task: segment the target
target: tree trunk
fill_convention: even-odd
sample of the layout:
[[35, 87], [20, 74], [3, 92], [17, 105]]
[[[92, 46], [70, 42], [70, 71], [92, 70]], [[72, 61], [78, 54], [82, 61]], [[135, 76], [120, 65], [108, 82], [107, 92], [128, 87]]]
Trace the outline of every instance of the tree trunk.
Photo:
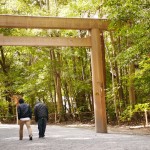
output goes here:
[[[52, 51], [51, 49], [50, 54], [53, 65], [54, 80], [56, 92], [57, 107], [57, 111], [59, 115], [59, 122], [64, 121], [64, 115], [65, 111], [64, 113], [63, 103], [61, 89], [61, 82], [60, 73], [60, 69], [57, 68], [57, 62], [56, 57], [53, 49]], [[61, 63], [60, 60], [60, 55], [61, 54], [57, 53], [57, 57], [59, 65]]]
[[[112, 56], [110, 56], [110, 62], [112, 77], [112, 85], [114, 98], [114, 102], [116, 117], [119, 125], [119, 114], [121, 109], [120, 106], [120, 101], [121, 101], [119, 93], [120, 83], [119, 85], [120, 81], [118, 70], [118, 65], [116, 61], [114, 61], [114, 60], [116, 57], [116, 52], [117, 50], [116, 45], [112, 32], [110, 32], [110, 37], [113, 48], [112, 52]], [[111, 60], [112, 58], [113, 60]]]
[[6, 78], [4, 82], [5, 90], [6, 88], [5, 93], [5, 100], [8, 101], [9, 105], [8, 106], [8, 113], [11, 115], [13, 115], [13, 108], [11, 104], [11, 100], [12, 92], [9, 90], [7, 90], [11, 88], [9, 87], [13, 84], [9, 81], [8, 76], [8, 75], [10, 68], [10, 64], [7, 63], [6, 58], [4, 52], [4, 50], [2, 46], [0, 46], [0, 53], [1, 55], [0, 60], [0, 64], [3, 72]]
[[[67, 103], [66, 105], [68, 106], [68, 113], [71, 114], [71, 105], [69, 97], [69, 92], [67, 86], [68, 88], [67, 82], [65, 80], [63, 84], [64, 86], [64, 91], [65, 99]], [[66, 109], [67, 109], [67, 108], [66, 107]]]
[[136, 103], [135, 94], [134, 82], [133, 78], [135, 71], [134, 63], [133, 62], [129, 64], [129, 77], [130, 75], [129, 84], [129, 96], [130, 104], [133, 108]]

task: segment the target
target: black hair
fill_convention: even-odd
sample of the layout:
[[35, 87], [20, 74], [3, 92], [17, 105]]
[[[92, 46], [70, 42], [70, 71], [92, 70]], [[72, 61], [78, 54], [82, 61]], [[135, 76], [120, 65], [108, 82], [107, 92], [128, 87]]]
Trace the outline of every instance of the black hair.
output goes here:
[[23, 99], [19, 99], [19, 102], [20, 104], [25, 102], [24, 101]]

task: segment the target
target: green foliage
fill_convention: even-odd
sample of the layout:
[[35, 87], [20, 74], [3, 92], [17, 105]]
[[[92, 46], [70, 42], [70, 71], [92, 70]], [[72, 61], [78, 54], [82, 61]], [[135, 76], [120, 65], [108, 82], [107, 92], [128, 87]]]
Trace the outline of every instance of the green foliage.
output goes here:
[[[83, 18], [98, 17], [106, 17], [111, 20], [110, 29], [113, 28], [113, 43], [108, 31], [105, 40], [107, 50], [106, 51], [106, 73], [107, 101], [106, 99], [108, 119], [115, 120], [116, 116], [115, 110], [115, 106], [120, 107], [125, 110], [121, 114], [121, 120], [131, 120], [131, 119], [136, 111], [144, 111], [144, 109], [149, 109], [150, 91], [150, 61], [149, 57], [150, 47], [150, 36], [149, 32], [150, 28], [149, 15], [149, 2], [140, 0], [126, 0], [128, 1], [120, 0], [109, 0], [105, 1], [95, 0], [61, 0], [53, 1], [37, 0], [0, 0], [0, 14], [29, 15], [60, 17], [79, 17]], [[3, 72], [1, 65], [0, 68], [0, 94], [2, 99], [6, 95], [6, 91], [9, 91], [9, 94], [23, 94], [25, 98], [28, 102], [33, 104], [36, 98], [43, 100], [46, 102], [51, 112], [55, 112], [56, 105], [54, 102], [56, 94], [54, 79], [56, 75], [60, 75], [62, 90], [62, 94], [64, 94], [64, 88], [68, 93], [69, 97], [75, 98], [82, 93], [85, 97], [86, 105], [78, 107], [78, 111], [84, 111], [89, 104], [89, 101], [87, 95], [91, 95], [92, 89], [90, 58], [89, 49], [78, 47], [80, 48], [71, 48], [27, 47], [13, 47], [5, 46], [3, 47], [6, 65], [7, 75]], [[50, 30], [28, 29], [5, 29], [0, 29], [0, 33], [6, 36], [24, 36], [57, 37], [63, 36], [64, 37], [69, 37], [86, 36], [87, 31], [65, 30]], [[135, 108], [128, 107], [128, 89], [131, 78], [134, 83], [137, 98]], [[128, 67], [132, 61], [136, 66], [134, 74], [130, 75]], [[119, 99], [118, 93], [120, 88], [122, 88], [124, 99]], [[51, 50], [54, 50], [55, 59], [51, 60]], [[0, 107], [3, 105], [7, 108], [7, 104], [2, 101]], [[117, 78], [115, 73], [118, 68], [119, 78]], [[114, 77], [114, 86], [112, 84], [112, 74]], [[115, 95], [117, 100], [115, 105], [114, 96]], [[78, 101], [82, 99], [81, 97], [77, 97]], [[112, 67], [110, 64], [111, 61]]]
[[[126, 99], [125, 103], [128, 104], [128, 94], [126, 88], [130, 87], [132, 81], [135, 89], [136, 95], [136, 103], [145, 103], [149, 102], [149, 96], [150, 90], [149, 92], [150, 87], [149, 82], [150, 84], [149, 71], [149, 55], [150, 49], [149, 30], [150, 32], [149, 23], [149, 1], [143, 1], [139, 0], [135, 1], [131, 0], [123, 1], [113, 0], [108, 0], [103, 6], [107, 12], [107, 16], [111, 21], [110, 25], [110, 29], [116, 30], [113, 33], [113, 42], [111, 37], [107, 38], [107, 40], [106, 44], [108, 49], [106, 52], [108, 52], [106, 56], [112, 64], [116, 63], [120, 72], [121, 69], [122, 76], [119, 79], [122, 84], [123, 91]], [[121, 115], [127, 114], [124, 118], [131, 118], [132, 114], [132, 110], [128, 107], [124, 106], [126, 111]], [[135, 70], [133, 74], [129, 74], [129, 66], [132, 62], [134, 64]], [[116, 85], [116, 80], [114, 84], [115, 85], [115, 89], [117, 89], [119, 85]], [[116, 95], [118, 101], [118, 95]], [[113, 65], [112, 67], [117, 67]], [[106, 34], [107, 37], [109, 36]]]
[[0, 102], [0, 117], [4, 117], [6, 115], [8, 111], [8, 107], [9, 103], [3, 99], [1, 97]]
[[130, 106], [127, 107], [123, 112], [120, 117], [120, 120], [124, 122], [128, 121], [132, 121], [131, 120], [134, 116], [136, 113], [142, 113], [140, 112], [144, 113], [145, 110], [150, 110], [150, 103], [142, 103], [144, 104], [139, 104], [135, 105], [134, 109]]
[[130, 106], [128, 106], [123, 112], [120, 117], [120, 120], [123, 121], [130, 121], [134, 113], [132, 110], [132, 107]]
[[135, 107], [133, 111], [136, 112], [141, 111], [150, 110], [150, 103], [145, 103], [143, 104], [139, 104], [135, 105]]
[[135, 82], [136, 90], [138, 94], [138, 101], [141, 102], [148, 102], [150, 100], [149, 95], [150, 97], [150, 81], [149, 83], [150, 79], [150, 58], [148, 57], [144, 57], [142, 61], [139, 64], [139, 68], [136, 72], [135, 77]]

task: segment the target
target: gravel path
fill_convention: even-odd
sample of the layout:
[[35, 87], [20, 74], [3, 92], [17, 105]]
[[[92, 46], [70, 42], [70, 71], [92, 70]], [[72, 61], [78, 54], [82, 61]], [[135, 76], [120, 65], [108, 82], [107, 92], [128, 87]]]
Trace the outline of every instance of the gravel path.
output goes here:
[[46, 136], [44, 139], [38, 138], [38, 134], [37, 125], [32, 125], [33, 135], [33, 141], [29, 141], [26, 127], [24, 127], [24, 139], [20, 142], [18, 135], [18, 130], [19, 126], [17, 125], [12, 125], [0, 124], [0, 150], [150, 150], [150, 135], [136, 135], [128, 134], [122, 133], [124, 134], [109, 132], [107, 134], [97, 133], [92, 129], [88, 128], [78, 128], [71, 126], [64, 126], [48, 125], [46, 131]]

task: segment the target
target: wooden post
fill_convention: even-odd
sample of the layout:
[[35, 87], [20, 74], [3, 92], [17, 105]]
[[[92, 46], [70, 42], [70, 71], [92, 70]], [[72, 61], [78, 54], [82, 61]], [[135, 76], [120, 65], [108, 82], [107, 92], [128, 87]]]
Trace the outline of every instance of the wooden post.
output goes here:
[[145, 108], [145, 125], [148, 126], [148, 121], [147, 110]]
[[107, 123], [106, 114], [105, 97], [105, 93], [104, 86], [105, 88], [104, 74], [105, 76], [104, 69], [104, 55], [103, 50], [104, 50], [101, 42], [102, 40], [101, 41], [102, 36], [100, 36], [100, 30], [96, 28], [95, 28], [91, 30], [91, 35], [92, 45], [91, 56], [92, 74], [93, 91], [94, 103], [95, 122], [95, 126], [97, 134], [98, 133], [107, 133]]

